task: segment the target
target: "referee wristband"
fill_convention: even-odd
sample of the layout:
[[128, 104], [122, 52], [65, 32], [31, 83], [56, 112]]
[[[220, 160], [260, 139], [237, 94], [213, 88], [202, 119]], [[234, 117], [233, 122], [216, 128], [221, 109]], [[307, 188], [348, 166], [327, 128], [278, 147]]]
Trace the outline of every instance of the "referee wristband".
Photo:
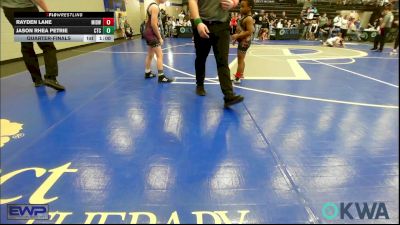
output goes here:
[[197, 18], [193, 20], [195, 21], [194, 22], [195, 26], [197, 26], [201, 23], [203, 23], [201, 19], [202, 18]]

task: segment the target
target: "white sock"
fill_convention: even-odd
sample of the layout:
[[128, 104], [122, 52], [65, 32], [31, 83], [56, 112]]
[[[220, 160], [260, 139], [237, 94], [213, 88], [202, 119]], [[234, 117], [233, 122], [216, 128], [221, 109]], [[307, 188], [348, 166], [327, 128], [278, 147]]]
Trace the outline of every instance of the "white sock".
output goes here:
[[150, 73], [152, 71], [149, 69], [145, 69], [145, 73]]

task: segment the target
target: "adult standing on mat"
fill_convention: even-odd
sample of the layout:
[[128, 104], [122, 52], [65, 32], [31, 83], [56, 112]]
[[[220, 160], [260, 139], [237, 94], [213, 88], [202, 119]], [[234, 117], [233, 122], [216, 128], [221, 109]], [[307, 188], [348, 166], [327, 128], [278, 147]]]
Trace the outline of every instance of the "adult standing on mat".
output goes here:
[[341, 20], [340, 33], [341, 31], [343, 39], [345, 39], [346, 38], [349, 26], [349, 24], [348, 15], [345, 15]]
[[194, 18], [193, 27], [194, 38], [196, 53], [195, 67], [196, 73], [196, 81], [197, 85], [196, 90], [197, 95], [205, 97], [206, 93], [204, 86], [206, 63], [211, 47], [213, 47], [215, 58], [217, 65], [218, 75], [221, 88], [224, 95], [224, 106], [227, 107], [240, 102], [244, 100], [244, 96], [236, 95], [233, 91], [233, 86], [230, 79], [230, 70], [228, 65], [229, 45], [230, 42], [229, 11], [238, 4], [238, 0], [189, 0], [189, 8], [193, 20]]
[[[33, 42], [21, 42], [21, 50], [24, 62], [27, 68], [31, 75], [35, 87], [39, 87], [45, 85], [53, 88], [59, 91], [64, 91], [65, 87], [59, 84], [57, 80], [58, 72], [58, 65], [56, 53], [56, 49], [53, 42], [36, 42], [43, 51], [43, 54], [45, 63], [46, 73], [43, 81], [39, 65], [38, 58], [34, 50]], [[50, 12], [49, 11], [48, 7], [44, 0], [1, 0], [1, 6], [3, 10], [6, 17], [13, 27], [15, 27], [14, 14], [16, 12], [39, 12], [39, 10], [36, 5], [37, 5], [46, 12]]]
[[396, 29], [396, 35], [393, 35], [396, 37], [395, 40], [394, 46], [390, 54], [393, 55], [391, 54], [395, 54], [399, 53], [397, 51], [397, 49], [399, 45], [399, 20], [397, 20], [393, 22], [393, 27], [391, 27]]
[[[391, 29], [394, 18], [394, 17], [391, 11], [392, 9], [392, 5], [389, 3], [384, 6], [383, 17], [384, 15], [381, 25], [380, 23], [380, 28], [379, 33], [375, 38], [374, 42], [374, 46], [371, 50], [379, 52], [382, 52], [384, 48], [385, 40], [386, 37], [390, 30]], [[379, 49], [378, 50], [378, 45], [380, 45]]]

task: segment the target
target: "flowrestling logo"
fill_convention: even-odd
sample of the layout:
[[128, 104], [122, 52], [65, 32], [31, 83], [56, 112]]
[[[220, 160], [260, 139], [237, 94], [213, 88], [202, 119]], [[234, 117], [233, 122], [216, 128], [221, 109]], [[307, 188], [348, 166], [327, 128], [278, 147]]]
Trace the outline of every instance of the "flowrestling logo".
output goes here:
[[326, 220], [349, 219], [351, 220], [356, 219], [360, 219], [362, 220], [367, 219], [371, 220], [375, 219], [390, 219], [385, 203], [381, 202], [375, 202], [371, 203], [363, 202], [362, 203], [358, 202], [350, 202], [346, 203], [342, 202], [338, 204], [332, 202], [328, 202], [323, 205], [322, 210], [322, 215]]

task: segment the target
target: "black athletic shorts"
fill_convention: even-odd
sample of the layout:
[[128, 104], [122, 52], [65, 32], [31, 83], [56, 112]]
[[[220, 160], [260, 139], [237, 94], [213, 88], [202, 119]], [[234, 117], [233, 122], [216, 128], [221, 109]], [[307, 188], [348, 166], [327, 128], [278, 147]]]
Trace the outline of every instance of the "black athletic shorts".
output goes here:
[[251, 41], [244, 40], [240, 42], [239, 41], [238, 47], [238, 51], [244, 53], [246, 53], [249, 48], [251, 44]]

